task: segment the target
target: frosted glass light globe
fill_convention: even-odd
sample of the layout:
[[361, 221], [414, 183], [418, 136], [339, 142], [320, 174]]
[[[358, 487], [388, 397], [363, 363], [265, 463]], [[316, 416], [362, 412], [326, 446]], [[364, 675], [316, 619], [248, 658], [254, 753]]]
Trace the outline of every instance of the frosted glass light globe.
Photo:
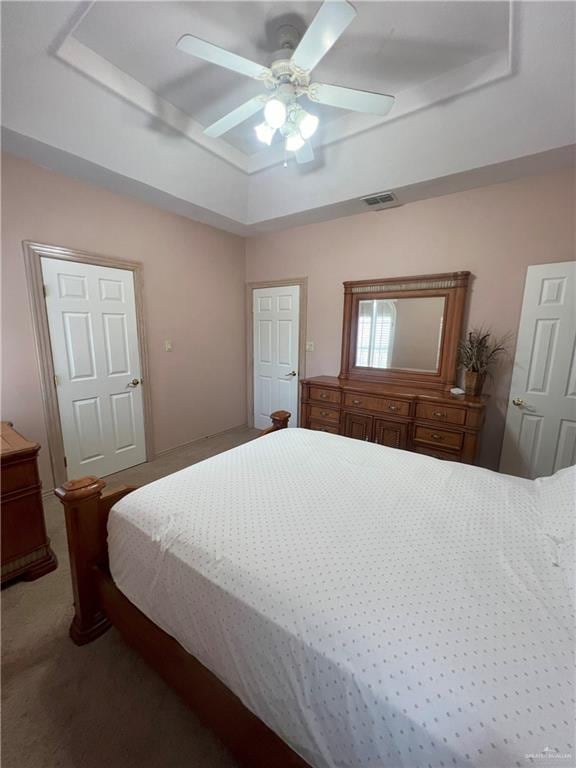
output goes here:
[[278, 99], [272, 97], [266, 104], [264, 110], [264, 114], [266, 121], [270, 127], [277, 129], [281, 128], [284, 124], [286, 120], [287, 112], [285, 104]]
[[288, 136], [286, 140], [285, 147], [287, 151], [295, 152], [304, 146], [305, 142], [300, 133], [296, 132]]
[[316, 116], [306, 112], [303, 112], [303, 114], [299, 121], [298, 125], [300, 133], [303, 139], [307, 140], [314, 134], [317, 129], [319, 122], [319, 118]]
[[272, 141], [276, 129], [270, 126], [266, 121], [254, 127], [258, 139], [263, 143], [270, 145]]

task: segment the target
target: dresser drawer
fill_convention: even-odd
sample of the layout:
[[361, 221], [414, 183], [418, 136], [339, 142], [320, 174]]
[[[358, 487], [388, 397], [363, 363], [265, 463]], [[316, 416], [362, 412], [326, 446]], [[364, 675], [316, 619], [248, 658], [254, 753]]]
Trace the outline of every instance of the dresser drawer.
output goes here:
[[335, 434], [339, 433], [338, 425], [332, 425], [315, 421], [309, 421], [309, 429]]
[[310, 387], [310, 392], [309, 396], [311, 400], [314, 400], [329, 403], [340, 404], [340, 392], [337, 390], [327, 389], [316, 387]]
[[452, 424], [463, 425], [466, 423], [466, 409], [457, 407], [441, 405], [437, 405], [430, 403], [418, 403], [416, 407], [416, 417], [429, 420], [444, 422]]
[[434, 445], [443, 448], [454, 449], [458, 450], [462, 447], [463, 441], [463, 433], [436, 428], [425, 427], [421, 425], [416, 425], [414, 433], [414, 443], [419, 444]]
[[337, 424], [339, 423], [340, 414], [339, 410], [320, 406], [310, 405], [309, 408], [309, 416], [310, 420], [326, 422]]
[[367, 410], [403, 416], [408, 416], [410, 411], [410, 405], [408, 402], [372, 396], [366, 396], [358, 394], [346, 393], [344, 396], [344, 406], [360, 408]]
[[456, 453], [451, 453], [439, 450], [435, 450], [434, 448], [420, 445], [416, 445], [412, 448], [414, 452], [436, 458], [444, 460], [460, 462], [460, 454]]

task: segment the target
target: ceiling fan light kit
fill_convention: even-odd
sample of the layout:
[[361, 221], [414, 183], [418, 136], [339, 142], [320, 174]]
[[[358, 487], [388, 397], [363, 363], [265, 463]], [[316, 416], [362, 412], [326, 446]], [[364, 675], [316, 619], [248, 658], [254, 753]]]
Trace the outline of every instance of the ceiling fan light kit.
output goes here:
[[319, 118], [307, 112], [294, 100], [289, 100], [288, 108], [282, 100], [273, 96], [266, 104], [264, 110], [265, 121], [254, 128], [256, 136], [262, 143], [270, 145], [277, 129], [285, 139], [284, 146], [287, 152], [296, 152], [314, 135], [319, 123]]
[[185, 35], [176, 43], [179, 50], [262, 82], [270, 94], [254, 97], [206, 128], [204, 132], [211, 137], [218, 137], [250, 118], [263, 109], [265, 121], [255, 127], [256, 136], [263, 144], [270, 145], [277, 130], [283, 136], [285, 151], [294, 153], [298, 163], [310, 162], [315, 157], [309, 140], [320, 125], [318, 116], [307, 112], [298, 102], [303, 95], [313, 102], [353, 111], [382, 115], [387, 114], [394, 104], [394, 96], [320, 83], [310, 83], [310, 73], [343, 33], [356, 16], [356, 9], [346, 0], [327, 0], [321, 7], [303, 37], [297, 43], [297, 33], [290, 27], [284, 26], [279, 30], [282, 50], [268, 68], [191, 35]]

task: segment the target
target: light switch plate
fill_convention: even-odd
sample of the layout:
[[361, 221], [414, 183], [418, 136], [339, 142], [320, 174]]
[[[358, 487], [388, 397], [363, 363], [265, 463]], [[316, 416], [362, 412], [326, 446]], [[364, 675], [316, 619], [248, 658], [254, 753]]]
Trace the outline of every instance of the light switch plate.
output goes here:
[[166, 352], [171, 352], [173, 348], [172, 346], [172, 342], [170, 339], [166, 339], [164, 342], [164, 347]]
[[307, 341], [306, 344], [306, 351], [309, 352], [313, 352], [314, 350], [314, 342], [312, 341]]

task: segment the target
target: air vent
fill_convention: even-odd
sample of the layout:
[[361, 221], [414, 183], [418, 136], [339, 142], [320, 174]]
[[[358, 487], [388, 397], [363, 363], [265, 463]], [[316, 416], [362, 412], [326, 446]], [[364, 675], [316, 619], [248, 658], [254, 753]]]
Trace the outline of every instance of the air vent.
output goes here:
[[381, 210], [390, 207], [394, 207], [400, 205], [394, 193], [390, 192], [383, 192], [362, 198], [362, 201], [372, 210]]

